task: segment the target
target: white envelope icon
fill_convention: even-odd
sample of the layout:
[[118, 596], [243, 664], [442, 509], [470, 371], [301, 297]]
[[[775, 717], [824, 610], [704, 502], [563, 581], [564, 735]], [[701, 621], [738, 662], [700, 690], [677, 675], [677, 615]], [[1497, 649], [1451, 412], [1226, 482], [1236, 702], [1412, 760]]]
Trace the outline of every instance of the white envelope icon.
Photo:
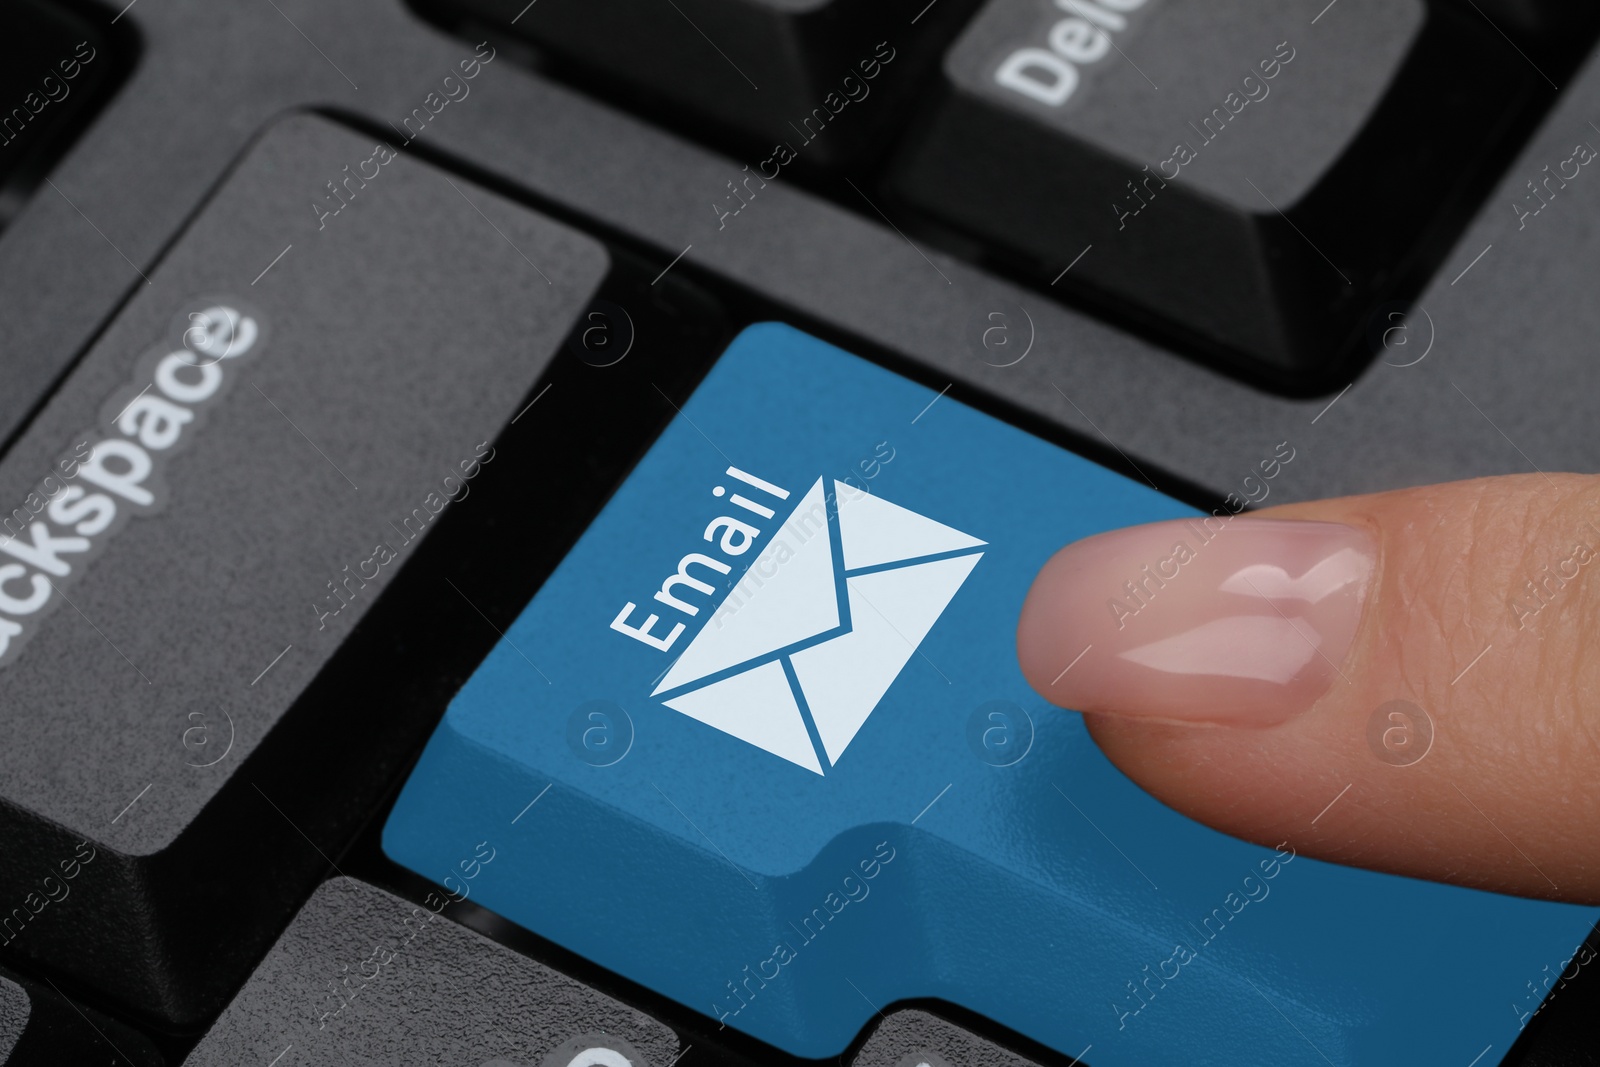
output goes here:
[[838, 481], [833, 482], [838, 519], [838, 546], [828, 521], [824, 479], [819, 478], [651, 693], [666, 706], [819, 774], [838, 760], [979, 561], [985, 542]]

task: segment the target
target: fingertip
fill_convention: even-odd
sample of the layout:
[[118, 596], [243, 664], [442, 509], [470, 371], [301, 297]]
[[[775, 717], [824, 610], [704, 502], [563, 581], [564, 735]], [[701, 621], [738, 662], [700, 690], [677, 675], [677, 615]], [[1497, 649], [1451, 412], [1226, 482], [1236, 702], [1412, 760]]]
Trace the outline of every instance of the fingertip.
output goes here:
[[1242, 725], [1271, 725], [1308, 710], [1339, 677], [1354, 640], [1377, 564], [1378, 544], [1368, 531], [1341, 523], [1240, 517], [1168, 521], [1099, 534], [1062, 549], [1043, 566], [1026, 599], [1018, 625], [1018, 657], [1029, 683], [1053, 703], [1087, 712]]

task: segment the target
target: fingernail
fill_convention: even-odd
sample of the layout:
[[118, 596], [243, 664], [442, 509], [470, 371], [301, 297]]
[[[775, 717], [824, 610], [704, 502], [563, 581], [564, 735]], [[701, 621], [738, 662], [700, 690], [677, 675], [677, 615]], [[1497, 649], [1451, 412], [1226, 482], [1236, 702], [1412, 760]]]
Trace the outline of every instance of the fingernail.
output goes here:
[[1018, 631], [1019, 659], [1028, 681], [1051, 702], [1080, 711], [1232, 725], [1272, 725], [1307, 710], [1334, 685], [1347, 683], [1346, 664], [1377, 564], [1377, 542], [1368, 532], [1338, 523], [1212, 516], [1129, 528], [1094, 536], [1062, 549], [1040, 570], [1025, 600]]

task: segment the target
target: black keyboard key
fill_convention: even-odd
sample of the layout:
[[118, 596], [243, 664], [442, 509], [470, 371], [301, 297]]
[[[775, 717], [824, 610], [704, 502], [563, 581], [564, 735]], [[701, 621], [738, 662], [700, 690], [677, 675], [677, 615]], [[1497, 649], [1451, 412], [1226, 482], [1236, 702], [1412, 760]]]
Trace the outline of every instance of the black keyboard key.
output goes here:
[[[897, 105], [917, 90], [917, 73], [930, 66], [976, 0], [715, 0], [431, 0], [415, 1], [441, 20], [468, 16], [530, 41], [558, 59], [587, 86], [667, 121], [693, 120], [695, 135], [704, 139], [710, 122], [713, 140], [732, 140], [769, 149], [785, 144], [803, 166], [832, 163], [855, 153], [901, 116]], [[751, 174], [763, 168], [769, 180], [795, 160], [777, 152], [765, 168], [751, 163]]]
[[49, 166], [82, 127], [112, 76], [115, 52], [101, 28], [57, 4], [28, 0], [8, 0], [0, 6], [0, 227], [15, 214]]
[[1036, 1061], [1002, 1048], [958, 1026], [921, 1010], [903, 1009], [883, 1017], [851, 1063], [851, 1067], [1038, 1067]]
[[316, 1064], [509, 1064], [538, 1067], [551, 1063], [619, 1067], [668, 1067], [679, 1054], [679, 1040], [667, 1026], [587, 986], [497, 944], [449, 920], [447, 897], [434, 893], [420, 906], [354, 879], [336, 878], [320, 887], [186, 1061], [190, 1067], [230, 1067], [246, 1063], [294, 1067]]
[[1120, 0], [991, 0], [950, 51], [945, 64], [945, 95], [898, 163], [892, 183], [913, 204], [1005, 249], [1013, 266], [1047, 289], [1077, 294], [1145, 329], [1180, 339], [1187, 349], [1252, 367], [1270, 381], [1293, 385], [1353, 348], [1375, 303], [1416, 289], [1435, 264], [1461, 214], [1458, 201], [1490, 158], [1507, 122], [1544, 82], [1477, 14], [1410, 0], [1343, 0], [1336, 4]]
[[98, 1012], [72, 1002], [49, 984], [0, 971], [0, 1063], [8, 1067], [56, 1067], [63, 1064], [126, 1064], [135, 1067], [160, 1067], [162, 1059], [146, 1038]]
[[0, 754], [0, 907], [31, 900], [38, 906], [0, 913], [8, 951], [101, 990], [139, 1013], [182, 1024], [214, 1010], [290, 916], [438, 714], [384, 692], [393, 662], [438, 649], [410, 619], [405, 635], [365, 643], [377, 660], [327, 671], [378, 600], [455, 508], [472, 508], [470, 480], [494, 460], [491, 442], [517, 413], [608, 267], [599, 243], [412, 158], [397, 137], [379, 142], [315, 117], [294, 116], [269, 127], [0, 463], [0, 692], [7, 728]]

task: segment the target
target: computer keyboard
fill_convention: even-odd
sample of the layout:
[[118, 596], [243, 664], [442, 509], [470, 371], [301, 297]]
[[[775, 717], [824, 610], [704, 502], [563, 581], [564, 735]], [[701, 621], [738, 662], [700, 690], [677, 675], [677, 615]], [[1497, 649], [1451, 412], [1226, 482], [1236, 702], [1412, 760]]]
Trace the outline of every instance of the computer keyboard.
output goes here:
[[[879, 186], [885, 202], [1007, 276], [1055, 298], [1079, 299], [1120, 323], [1176, 343], [1192, 354], [1284, 391], [1318, 392], [1368, 358], [1367, 319], [1373, 305], [1411, 298], [1432, 273], [1485, 191], [1577, 56], [1548, 46], [1538, 61], [1506, 61], [1518, 47], [1505, 30], [1551, 33], [1557, 21], [1526, 6], [1497, 23], [1471, 4], [1347, 0], [1338, 20], [1311, 19], [1295, 4], [1162, 5], [1158, 0], [910, 4], [918, 18], [887, 5], [733, 0], [685, 8], [651, 1], [443, 4], [421, 0], [419, 9], [447, 25], [466, 17], [542, 46], [580, 82], [649, 115], [660, 108], [700, 118], [686, 131], [749, 160], [711, 203], [721, 230], [779, 174], [831, 191], [854, 210], [882, 214], [859, 184]], [[821, 23], [828, 43], [860, 40], [859, 55], [829, 55], [806, 29]], [[732, 54], [704, 35], [699, 19], [718, 19], [730, 28]], [[1594, 19], [1569, 11], [1566, 32], [1592, 37]], [[1164, 77], [1158, 83], [1122, 45], [1132, 43]], [[891, 152], [882, 131], [889, 123], [906, 130]], [[765, 88], [745, 70], [765, 72]]]
[[1296, 5], [1136, 6], [1126, 13], [1088, 3], [1051, 14], [1037, 4], [991, 0], [946, 57], [941, 97], [897, 163], [892, 185], [909, 203], [1012, 253], [1038, 286], [1094, 293], [1142, 323], [1165, 319], [1174, 333], [1228, 361], [1253, 366], [1273, 382], [1325, 380], [1360, 342], [1367, 310], [1376, 302], [1410, 294], [1433, 269], [1461, 217], [1450, 209], [1541, 84], [1534, 70], [1497, 62], [1505, 43], [1471, 13], [1417, 3], [1345, 2], [1346, 9], [1311, 26]]
[[[303, 785], [224, 770], [277, 733], [312, 680], [318, 677], [447, 508], [466, 500], [496, 456], [492, 445], [608, 270], [604, 247], [404, 157], [391, 161], [330, 220], [306, 208], [328, 179], [372, 151], [367, 139], [307, 115], [267, 128], [0, 463], [0, 479], [29, 485], [25, 531], [0, 546], [7, 581], [0, 607], [8, 690], [38, 721], [3, 752], [15, 834], [31, 836], [45, 873], [81, 839], [98, 849], [71, 908], [47, 908], [18, 932], [14, 952], [43, 960], [90, 942], [112, 990], [147, 1011], [186, 1020], [217, 1006], [214, 968], [252, 953], [205, 902], [219, 892], [254, 914], [287, 913], [290, 903], [267, 872], [297, 865], [308, 878], [322, 861], [295, 826], [329, 842], [361, 812], [350, 796], [375, 793], [402, 752], [368, 745], [359, 766], [326, 768], [342, 786], [320, 819], [285, 821], [316, 795]], [[403, 276], [415, 294], [375, 324], [351, 310], [374, 303]], [[251, 414], [218, 433], [219, 411], [244, 399]], [[399, 739], [393, 716], [378, 715], [365, 729]], [[249, 299], [222, 292], [194, 299], [225, 278]], [[405, 235], [430, 225], [444, 239], [425, 243]], [[328, 727], [309, 720], [296, 752]], [[293, 851], [289, 856], [261, 847], [269, 839]], [[541, 268], [518, 249], [540, 249]]]
[[1527, 981], [1586, 937], [1595, 912], [1360, 872], [1203, 831], [1144, 795], [1023, 683], [1010, 644], [1020, 596], [1048, 552], [1076, 536], [1151, 519], [1211, 515], [1273, 457], [1272, 503], [1509, 471], [1595, 468], [1592, 274], [1600, 265], [1594, 14], [1537, 2], [1199, 4], [1180, 0], [419, 2], [8, 2], [0, 15], [0, 693], [0, 1057], [28, 1063], [457, 1063], [565, 1067], [836, 1062], [862, 1067], [1178, 1062], [1554, 1064], [1589, 1060], [1581, 1024], [1599, 994], [1585, 971], [1522, 1030]]
[[[197, 1064], [267, 1063], [280, 1054], [289, 1062], [372, 1064], [513, 1062], [539, 1067], [548, 1062], [570, 1063], [586, 1050], [595, 1064], [671, 1062], [684, 1049], [671, 1029], [653, 1018], [452, 922], [449, 899], [437, 893], [420, 906], [362, 882], [335, 876], [317, 890], [186, 1062]], [[625, 1060], [596, 1058], [599, 1049]]]

